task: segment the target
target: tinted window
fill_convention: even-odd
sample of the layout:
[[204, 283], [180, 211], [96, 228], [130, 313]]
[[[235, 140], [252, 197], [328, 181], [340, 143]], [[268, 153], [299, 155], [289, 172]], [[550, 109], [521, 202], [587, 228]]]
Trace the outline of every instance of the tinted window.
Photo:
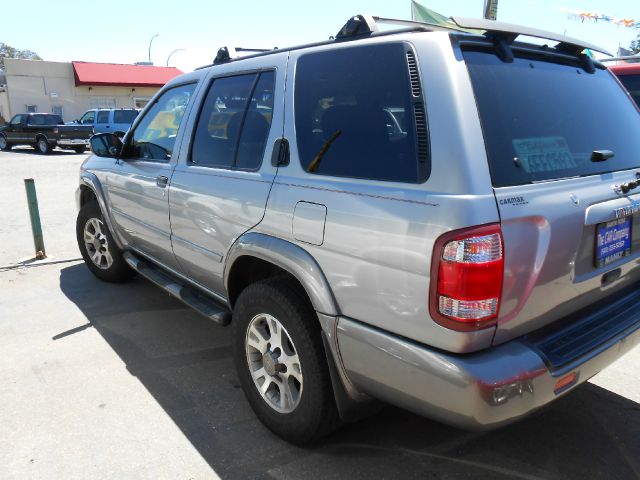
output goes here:
[[[591, 75], [579, 67], [517, 57], [512, 63], [501, 62], [494, 53], [467, 51], [464, 55], [471, 77], [484, 133], [486, 150], [494, 186], [520, 185], [536, 181], [595, 174], [640, 167], [640, 137], [637, 133], [640, 114], [608, 71], [598, 69]], [[593, 150], [613, 150], [615, 157], [604, 162], [590, 162]]]
[[50, 126], [53, 125], [57, 125], [62, 124], [62, 120], [59, 116], [55, 115], [47, 115], [38, 114], [32, 115], [28, 118], [28, 124], [38, 126], [46, 125]]
[[173, 88], [166, 91], [157, 99], [137, 126], [125, 151], [125, 156], [150, 160], [168, 161], [173, 153], [173, 148], [178, 130], [196, 84], [189, 84]]
[[640, 107], [640, 75], [625, 75], [618, 77], [625, 87], [629, 92], [633, 98], [636, 104]]
[[10, 123], [12, 125], [19, 125], [22, 121], [22, 117], [21, 115], [18, 115], [14, 116]]
[[109, 122], [109, 111], [99, 111], [97, 115], [97, 122], [95, 123], [102, 124], [108, 124]]
[[387, 44], [363, 47], [356, 47], [310, 54], [301, 57], [297, 65], [295, 94], [296, 130], [299, 153], [303, 168], [310, 173], [391, 181], [420, 182], [425, 180], [426, 172], [424, 165], [420, 166], [417, 158], [414, 110], [414, 100], [411, 93], [405, 45], [401, 44]]
[[139, 112], [135, 110], [115, 110], [114, 113], [114, 123], [123, 124], [132, 124]]
[[274, 72], [266, 72], [261, 74], [253, 93], [244, 119], [234, 167], [241, 169], [255, 169], [259, 167], [263, 158], [272, 118], [274, 97], [274, 82], [275, 76]]
[[265, 72], [259, 75], [254, 74], [216, 79], [211, 86], [204, 103], [198, 122], [193, 143], [191, 160], [194, 164], [224, 168], [254, 169], [260, 165], [264, 153], [264, 149], [270, 126], [273, 104], [273, 86], [274, 76], [273, 72]]

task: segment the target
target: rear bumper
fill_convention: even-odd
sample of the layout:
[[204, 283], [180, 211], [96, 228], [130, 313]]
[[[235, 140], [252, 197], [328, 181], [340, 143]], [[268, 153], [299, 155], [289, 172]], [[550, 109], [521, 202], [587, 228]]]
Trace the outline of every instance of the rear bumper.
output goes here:
[[56, 142], [58, 146], [84, 146], [88, 147], [89, 145], [89, 140], [87, 139], [60, 139]]
[[[592, 352], [571, 365], [571, 369], [552, 370], [532, 346], [523, 341], [516, 340], [481, 352], [463, 355], [446, 353], [345, 318], [340, 318], [338, 324], [338, 345], [345, 370], [355, 387], [374, 397], [445, 423], [472, 430], [489, 429], [515, 420], [545, 405], [584, 382], [613, 362], [640, 342], [640, 323], [613, 339], [604, 347]], [[565, 375], [575, 371], [579, 377], [574, 384], [556, 394], [554, 390], [557, 381]]]

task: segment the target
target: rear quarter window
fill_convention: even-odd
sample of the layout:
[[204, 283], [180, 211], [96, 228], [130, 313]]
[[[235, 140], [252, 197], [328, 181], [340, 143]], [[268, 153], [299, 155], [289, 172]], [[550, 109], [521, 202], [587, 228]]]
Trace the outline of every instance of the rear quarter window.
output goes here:
[[[562, 178], [591, 175], [640, 167], [639, 112], [609, 71], [597, 69], [595, 73], [588, 73], [578, 66], [517, 57], [510, 63], [502, 62], [495, 54], [482, 51], [465, 51], [464, 56], [472, 82], [484, 135], [485, 144], [493, 185], [497, 187], [517, 185]], [[616, 156], [604, 162], [591, 162], [591, 153], [596, 150], [612, 150]]]
[[[309, 173], [314, 174], [378, 180], [417, 183], [425, 181], [428, 174], [428, 159], [418, 157], [415, 111], [424, 114], [419, 86], [413, 96], [407, 60], [408, 47], [403, 42], [336, 49], [302, 55], [297, 63], [295, 85], [295, 121], [298, 151], [302, 167]], [[423, 131], [423, 141], [426, 142], [426, 131]]]
[[135, 110], [115, 110], [114, 113], [114, 123], [132, 124], [139, 112]]

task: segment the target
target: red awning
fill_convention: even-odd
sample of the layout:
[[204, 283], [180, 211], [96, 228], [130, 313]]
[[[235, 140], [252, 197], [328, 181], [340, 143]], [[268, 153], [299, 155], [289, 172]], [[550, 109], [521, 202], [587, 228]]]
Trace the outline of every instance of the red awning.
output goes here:
[[183, 72], [176, 68], [172, 67], [141, 66], [135, 65], [80, 62], [72, 62], [74, 73], [76, 86], [115, 86], [148, 87], [161, 87], [169, 81]]

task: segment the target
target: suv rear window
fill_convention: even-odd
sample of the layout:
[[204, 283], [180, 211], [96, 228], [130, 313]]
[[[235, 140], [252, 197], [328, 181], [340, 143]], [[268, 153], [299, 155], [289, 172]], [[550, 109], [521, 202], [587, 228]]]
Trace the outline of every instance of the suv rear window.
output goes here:
[[117, 123], [128, 124], [132, 124], [139, 112], [135, 110], [114, 110], [114, 123], [119, 124]]
[[407, 46], [400, 43], [329, 50], [302, 56], [297, 62], [295, 92], [295, 123], [299, 155], [302, 166], [307, 172], [324, 175], [415, 183], [424, 182], [427, 174], [426, 160], [418, 162], [414, 108], [420, 95], [418, 86], [415, 99], [412, 94], [407, 57]]
[[[493, 185], [497, 187], [526, 184], [531, 182], [597, 174], [640, 167], [640, 138], [637, 134], [639, 112], [609, 71], [597, 69], [592, 75], [578, 66], [517, 57], [510, 63], [502, 62], [495, 54], [478, 51], [465, 51], [464, 56], [471, 78], [482, 125]], [[616, 156], [604, 162], [591, 162], [591, 153], [596, 150], [611, 150]]]

